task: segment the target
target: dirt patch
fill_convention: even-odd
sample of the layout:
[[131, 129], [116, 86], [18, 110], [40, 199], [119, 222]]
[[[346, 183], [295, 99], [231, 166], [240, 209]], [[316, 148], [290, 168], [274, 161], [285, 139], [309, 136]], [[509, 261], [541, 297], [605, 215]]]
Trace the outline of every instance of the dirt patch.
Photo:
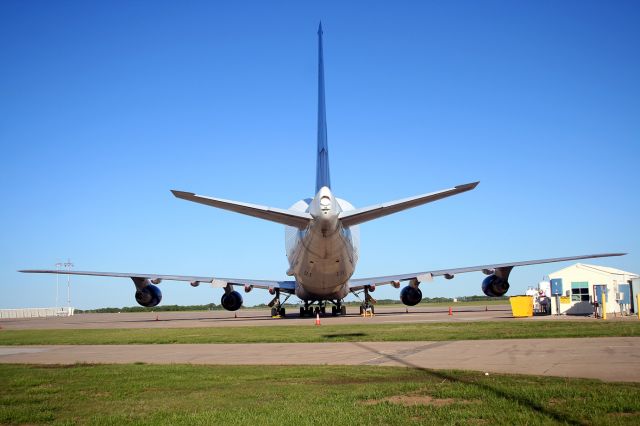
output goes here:
[[608, 416], [615, 417], [631, 417], [640, 416], [640, 412], [618, 412], [616, 413], [608, 413]]
[[366, 400], [362, 402], [365, 405], [373, 405], [385, 402], [388, 402], [405, 406], [413, 406], [422, 405], [437, 406], [437, 407], [449, 405], [458, 402], [468, 403], [470, 401], [461, 400], [457, 400], [450, 398], [437, 398], [427, 395], [396, 395], [385, 398]]

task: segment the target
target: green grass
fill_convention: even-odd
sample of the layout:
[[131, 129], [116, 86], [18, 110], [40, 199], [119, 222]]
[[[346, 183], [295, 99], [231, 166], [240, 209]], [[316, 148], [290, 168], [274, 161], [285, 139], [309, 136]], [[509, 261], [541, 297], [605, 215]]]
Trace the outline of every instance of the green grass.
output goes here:
[[78, 364], [69, 366], [0, 365], [0, 424], [99, 424], [118, 425], [124, 423], [147, 424], [236, 424], [259, 425], [308, 424], [364, 425], [449, 424], [529, 424], [598, 424], [640, 424], [640, 384], [624, 383], [604, 383], [592, 380], [508, 375], [484, 375], [476, 372], [440, 371], [391, 367], [275, 366], [109, 365]]
[[497, 321], [462, 323], [425, 323], [371, 324], [363, 320], [364, 324], [342, 325], [324, 325], [320, 327], [309, 325], [266, 327], [262, 326], [242, 327], [182, 328], [124, 329], [75, 329], [35, 330], [0, 330], [0, 345], [77, 344], [140, 344], [193, 343], [284, 343], [329, 342], [384, 341], [425, 341], [527, 338], [590, 337], [613, 336], [640, 336], [640, 321], [601, 322], [595, 321]]

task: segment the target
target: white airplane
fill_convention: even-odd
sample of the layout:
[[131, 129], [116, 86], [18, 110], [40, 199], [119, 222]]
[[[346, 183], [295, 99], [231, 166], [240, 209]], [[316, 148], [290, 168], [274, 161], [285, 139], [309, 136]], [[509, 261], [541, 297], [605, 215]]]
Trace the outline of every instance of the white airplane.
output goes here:
[[279, 223], [285, 225], [285, 243], [289, 267], [287, 274], [295, 279], [287, 281], [256, 280], [252, 279], [152, 274], [45, 270], [22, 270], [27, 273], [50, 273], [131, 278], [136, 288], [135, 299], [141, 306], [150, 307], [158, 305], [163, 297], [157, 285], [163, 280], [184, 281], [195, 287], [202, 283], [211, 283], [213, 287], [225, 288], [220, 302], [226, 310], [235, 311], [242, 307], [243, 297], [233, 287], [243, 287], [246, 293], [254, 288], [265, 289], [275, 296], [269, 304], [272, 308], [272, 316], [285, 316], [283, 304], [294, 293], [305, 305], [300, 307], [300, 316], [324, 313], [328, 303], [332, 304], [332, 315], [346, 315], [346, 307], [341, 303], [348, 294], [365, 295], [359, 310], [373, 309], [374, 300], [370, 295], [378, 285], [391, 285], [398, 289], [403, 281], [409, 282], [400, 292], [400, 299], [405, 305], [414, 306], [423, 299], [419, 284], [439, 276], [451, 280], [456, 274], [478, 271], [488, 275], [482, 282], [482, 291], [488, 296], [503, 296], [509, 288], [508, 276], [514, 267], [519, 266], [623, 255], [626, 253], [607, 253], [525, 261], [428, 271], [376, 277], [352, 279], [359, 256], [359, 224], [474, 189], [479, 182], [469, 183], [434, 192], [357, 209], [345, 200], [335, 197], [331, 190], [325, 104], [322, 25], [318, 30], [318, 121], [316, 183], [315, 196], [311, 199], [300, 200], [287, 210], [210, 197], [187, 192], [172, 190], [173, 195], [179, 198]]

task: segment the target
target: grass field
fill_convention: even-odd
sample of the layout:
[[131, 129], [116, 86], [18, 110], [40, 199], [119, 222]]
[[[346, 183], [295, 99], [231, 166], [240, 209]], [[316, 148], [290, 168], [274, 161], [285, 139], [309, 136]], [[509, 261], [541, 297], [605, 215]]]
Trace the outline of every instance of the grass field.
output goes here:
[[488, 425], [495, 424], [617, 424], [640, 424], [640, 384], [603, 383], [591, 380], [507, 375], [485, 376], [481, 373], [374, 367], [304, 367], [152, 365], [98, 365], [79, 364], [65, 367], [57, 366], [0, 365], [0, 424], [121, 424], [126, 422], [140, 424], [247, 424], [254, 425], [321, 424], [355, 425], [456, 424]]
[[640, 321], [605, 322], [587, 321], [566, 321], [495, 321], [463, 323], [440, 323], [364, 324], [321, 326], [235, 327], [136, 329], [99, 329], [17, 330], [0, 330], [0, 345], [77, 344], [143, 344], [192, 343], [292, 343], [325, 342], [388, 341], [423, 341], [536, 338], [623, 336], [640, 336]]

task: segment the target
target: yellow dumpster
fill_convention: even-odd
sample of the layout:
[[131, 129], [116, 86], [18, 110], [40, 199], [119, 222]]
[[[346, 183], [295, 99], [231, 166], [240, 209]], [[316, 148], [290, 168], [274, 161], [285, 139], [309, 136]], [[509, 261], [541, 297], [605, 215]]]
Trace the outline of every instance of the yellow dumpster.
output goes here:
[[512, 313], [514, 317], [533, 317], [533, 296], [511, 296], [509, 300], [512, 308]]

